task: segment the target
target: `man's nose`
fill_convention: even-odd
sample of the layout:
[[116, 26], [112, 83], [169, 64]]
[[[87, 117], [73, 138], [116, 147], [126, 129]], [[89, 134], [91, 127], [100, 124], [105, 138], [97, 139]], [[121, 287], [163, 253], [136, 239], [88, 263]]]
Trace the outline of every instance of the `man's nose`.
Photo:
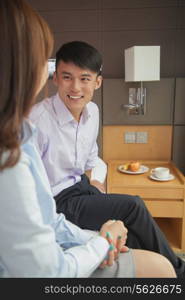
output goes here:
[[79, 91], [81, 86], [79, 80], [77, 79], [73, 79], [71, 85], [72, 92], [73, 91], [78, 92]]

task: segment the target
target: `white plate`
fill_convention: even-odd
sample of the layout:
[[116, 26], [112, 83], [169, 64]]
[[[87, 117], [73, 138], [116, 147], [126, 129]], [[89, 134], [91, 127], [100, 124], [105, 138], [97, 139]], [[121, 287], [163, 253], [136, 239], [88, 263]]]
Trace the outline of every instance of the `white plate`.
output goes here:
[[170, 174], [168, 178], [160, 179], [156, 177], [156, 176], [151, 174], [150, 177], [152, 179], [158, 181], [169, 181], [174, 179], [175, 178], [174, 175]]
[[123, 173], [130, 174], [142, 174], [149, 171], [149, 168], [147, 166], [141, 165], [138, 171], [133, 172], [133, 171], [128, 170], [124, 170], [123, 167], [125, 165], [120, 165], [118, 168], [119, 171]]

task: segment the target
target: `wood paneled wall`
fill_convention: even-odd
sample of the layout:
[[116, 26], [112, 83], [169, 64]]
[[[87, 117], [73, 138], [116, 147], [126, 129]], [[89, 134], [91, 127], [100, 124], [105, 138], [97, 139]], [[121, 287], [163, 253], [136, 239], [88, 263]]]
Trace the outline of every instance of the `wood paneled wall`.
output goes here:
[[[128, 126], [103, 126], [103, 159], [106, 161], [114, 159], [133, 160], [171, 160], [172, 131], [172, 126]], [[137, 144], [139, 143], [128, 144], [124, 142], [124, 138], [125, 132], [147, 132], [148, 136], [148, 144]]]
[[146, 87], [146, 113], [143, 115], [130, 115], [124, 105], [127, 105], [129, 100], [129, 87], [139, 87], [139, 83], [133, 82], [126, 82], [122, 79], [104, 79], [103, 84], [103, 125], [123, 125], [127, 124], [134, 125], [138, 124], [157, 125], [173, 125], [174, 90], [175, 91], [175, 78], [161, 78], [160, 81], [143, 82], [143, 86]]
[[103, 75], [107, 78], [124, 78], [124, 49], [136, 45], [161, 45], [161, 77], [176, 77], [185, 76], [185, 2], [184, 0], [89, 0], [29, 0], [30, 4], [45, 18], [50, 25], [55, 37], [55, 45], [54, 54], [61, 44], [73, 40], [83, 40], [92, 44], [102, 52], [104, 60]]

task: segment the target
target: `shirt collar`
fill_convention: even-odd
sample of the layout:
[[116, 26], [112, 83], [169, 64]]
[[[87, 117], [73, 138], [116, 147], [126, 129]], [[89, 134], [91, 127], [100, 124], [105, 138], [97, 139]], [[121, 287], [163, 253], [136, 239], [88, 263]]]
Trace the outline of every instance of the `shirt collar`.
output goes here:
[[57, 121], [62, 125], [63, 125], [72, 121], [74, 118], [68, 109], [65, 105], [63, 101], [61, 99], [58, 93], [57, 93], [53, 99], [53, 106], [54, 112], [57, 118]]
[[82, 114], [81, 119], [81, 120], [83, 123], [87, 122], [87, 120], [91, 117], [91, 113], [89, 107], [89, 102], [85, 107]]
[[[59, 125], [63, 125], [75, 120], [73, 116], [64, 103], [61, 99], [58, 93], [57, 93], [53, 99], [53, 108], [58, 121], [61, 124]], [[82, 113], [81, 121], [85, 123], [88, 120], [90, 116], [89, 103], [85, 106], [85, 107]]]

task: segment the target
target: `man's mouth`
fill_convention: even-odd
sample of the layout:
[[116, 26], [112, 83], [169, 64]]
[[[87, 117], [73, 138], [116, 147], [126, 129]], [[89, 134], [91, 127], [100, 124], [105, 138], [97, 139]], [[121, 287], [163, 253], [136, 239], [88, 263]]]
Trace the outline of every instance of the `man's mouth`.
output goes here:
[[81, 96], [76, 96], [68, 95], [67, 94], [68, 98], [75, 100], [82, 99], [83, 98], [82, 94]]

